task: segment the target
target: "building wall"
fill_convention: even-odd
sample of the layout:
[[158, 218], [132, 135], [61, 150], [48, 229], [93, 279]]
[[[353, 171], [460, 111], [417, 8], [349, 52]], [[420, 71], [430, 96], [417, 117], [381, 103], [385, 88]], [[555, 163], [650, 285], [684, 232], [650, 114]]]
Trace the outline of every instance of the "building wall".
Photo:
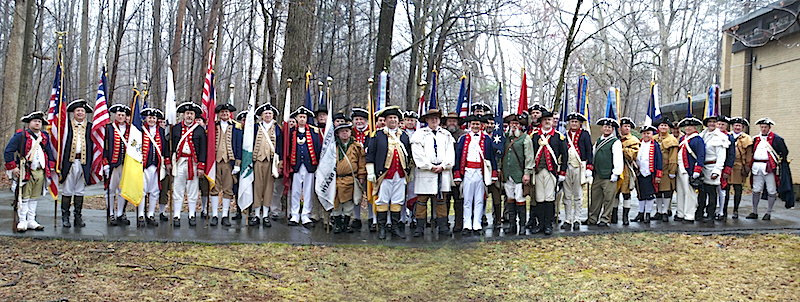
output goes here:
[[[767, 45], [753, 49], [754, 60], [752, 74], [750, 114], [751, 128], [749, 134], [757, 134], [759, 130], [754, 123], [762, 117], [769, 117], [776, 122], [773, 131], [784, 138], [789, 150], [789, 159], [796, 157], [800, 158], [800, 81], [800, 60], [785, 62], [794, 59], [800, 59], [800, 47], [790, 47], [786, 45], [797, 45], [800, 41], [800, 33], [781, 38], [779, 41], [771, 41]], [[724, 54], [722, 59], [723, 65], [722, 79], [723, 90], [731, 89], [732, 94], [731, 105], [731, 116], [742, 116], [744, 103], [745, 71], [749, 66], [744, 66], [746, 50], [730, 54], [731, 38], [727, 36], [722, 51], [731, 55], [728, 60]], [[800, 183], [800, 166], [795, 165], [792, 170], [795, 183]]]

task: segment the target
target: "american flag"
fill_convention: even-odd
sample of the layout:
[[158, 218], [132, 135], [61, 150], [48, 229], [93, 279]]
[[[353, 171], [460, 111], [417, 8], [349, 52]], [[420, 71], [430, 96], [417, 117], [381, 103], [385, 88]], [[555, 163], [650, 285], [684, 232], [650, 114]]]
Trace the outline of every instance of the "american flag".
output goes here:
[[207, 127], [206, 126], [207, 136], [207, 151], [205, 173], [209, 181], [209, 187], [213, 188], [215, 180], [216, 170], [216, 153], [215, 149], [216, 145], [215, 108], [214, 81], [213, 72], [214, 54], [213, 48], [208, 51], [210, 52], [206, 75], [203, 89], [202, 102], [203, 117], [205, 118]]
[[91, 171], [92, 182], [97, 183], [102, 179], [101, 175], [103, 163], [101, 159], [103, 155], [105, 136], [105, 126], [110, 122], [110, 118], [106, 101], [105, 91], [106, 75], [105, 68], [104, 66], [102, 73], [94, 109], [91, 133], [91, 137], [94, 145], [93, 150], [93, 158], [95, 159], [92, 164]]
[[57, 56], [56, 72], [50, 100], [47, 118], [49, 125], [49, 129], [51, 144], [55, 150], [57, 171], [60, 172], [60, 164], [62, 149], [60, 142], [65, 140], [66, 131], [62, 131], [66, 126], [68, 112], [66, 112], [67, 102], [63, 101], [62, 88], [64, 77], [62, 71], [62, 66], [60, 53], [60, 49]]

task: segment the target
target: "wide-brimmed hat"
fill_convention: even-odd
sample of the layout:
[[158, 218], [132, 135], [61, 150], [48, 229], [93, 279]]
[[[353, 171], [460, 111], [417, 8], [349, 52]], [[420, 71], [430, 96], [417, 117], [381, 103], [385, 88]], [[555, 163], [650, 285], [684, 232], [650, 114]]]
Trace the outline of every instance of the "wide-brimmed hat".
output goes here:
[[333, 115], [332, 120], [342, 119], [343, 120], [346, 122], [350, 122], [352, 120], [348, 116], [343, 113], [345, 112], [340, 111]]
[[141, 111], [141, 113], [142, 117], [153, 116], [157, 118], [158, 119], [164, 119], [165, 117], [164, 113], [160, 110], [155, 108], [146, 108]]
[[548, 109], [542, 108], [540, 109], [541, 113], [542, 113], [540, 118], [552, 118], [554, 116], [553, 112], [546, 110]]
[[681, 128], [687, 126], [700, 126], [704, 124], [698, 119], [693, 117], [687, 117], [683, 119], [678, 123], [678, 127]]
[[230, 112], [234, 112], [237, 110], [236, 107], [231, 104], [227, 103], [223, 104], [221, 104], [216, 106], [215, 111], [215, 113], [218, 113], [223, 110], [227, 110]]
[[632, 119], [628, 117], [622, 117], [619, 122], [620, 126], [623, 125], [629, 125], [633, 128], [637, 127], [636, 126], [635, 122]]
[[112, 113], [122, 112], [129, 116], [131, 115], [131, 111], [130, 107], [127, 106], [122, 104], [115, 104], [111, 106], [108, 109], [109, 112]]
[[463, 118], [459, 116], [459, 114], [455, 112], [449, 112], [447, 115], [442, 117], [441, 122], [445, 124], [448, 119], [456, 119], [459, 124], [461, 123]]
[[745, 126], [749, 126], [749, 124], [748, 120], [742, 117], [734, 117], [730, 119], [730, 124], [737, 124], [737, 123], [741, 124]]
[[708, 122], [712, 120], [717, 121], [719, 120], [719, 117], [715, 116], [707, 116], [709, 117], [705, 117], [702, 121], [703, 126], [704, 125], [708, 123]]
[[442, 119], [442, 113], [437, 109], [429, 109], [426, 113], [419, 117], [419, 120], [422, 122], [426, 122], [428, 118], [433, 117], [437, 117], [441, 119]]
[[[261, 116], [261, 115], [264, 111], [269, 110], [273, 111], [273, 113], [276, 117], [278, 114], [278, 109], [270, 103], [266, 103], [264, 104], [263, 104], [257, 108], [255, 113], [257, 116]], [[242, 111], [245, 112], [247, 111]]]
[[33, 120], [36, 119], [41, 120], [43, 126], [44, 125], [49, 125], [45, 117], [45, 114], [41, 111], [34, 111], [27, 115], [22, 117], [21, 120], [24, 123], [29, 123]]
[[80, 108], [84, 108], [87, 114], [88, 113], [92, 113], [93, 109], [89, 106], [87, 101], [83, 99], [76, 99], [69, 103], [67, 107], [67, 112], [73, 112], [75, 109]]
[[586, 117], [582, 114], [577, 112], [575, 112], [567, 115], [567, 121], [573, 120], [577, 120], [581, 122], [583, 122], [587, 121]]
[[667, 124], [670, 128], [674, 128], [674, 121], [673, 121], [667, 116], [663, 116], [653, 124], [656, 126], [660, 126], [662, 124]]
[[192, 111], [198, 116], [202, 115], [202, 110], [201, 106], [193, 102], [184, 102], [177, 107], [177, 113], [183, 113], [187, 111]]
[[307, 116], [308, 117], [315, 117], [315, 113], [313, 112], [309, 109], [304, 106], [300, 106], [299, 108], [290, 114], [291, 119], [292, 118], [294, 118], [298, 115], [302, 114]]
[[510, 114], [504, 118], [504, 123], [508, 123], [516, 121], [520, 123], [522, 125], [526, 125], [527, 123], [527, 121], [525, 117], [521, 115], [517, 114]]
[[775, 122], [768, 117], [764, 117], [756, 121], [756, 124], [759, 125], [771, 125], [769, 126], [775, 125]]
[[618, 124], [617, 120], [610, 118], [601, 118], [597, 120], [596, 125], [602, 126], [607, 125], [617, 128], [619, 127], [619, 122]]

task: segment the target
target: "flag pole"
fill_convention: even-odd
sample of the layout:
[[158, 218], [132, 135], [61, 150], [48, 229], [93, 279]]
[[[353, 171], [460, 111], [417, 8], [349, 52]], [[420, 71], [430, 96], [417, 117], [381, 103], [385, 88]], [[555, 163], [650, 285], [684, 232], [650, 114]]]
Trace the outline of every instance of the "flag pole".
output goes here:
[[[64, 72], [62, 64], [61, 52], [63, 48], [63, 36], [67, 34], [67, 31], [60, 32], [56, 30], [56, 35], [58, 36], [57, 59], [57, 64], [61, 71], [59, 82], [59, 110], [63, 101], [63, 92]], [[63, 152], [63, 147], [64, 143], [58, 138], [58, 151], [56, 155], [56, 177], [59, 178], [58, 174], [60, 174], [61, 166], [60, 168], [61, 160], [61, 156]], [[58, 197], [54, 196], [54, 228], [57, 228], [58, 205]], [[59, 111], [59, 117], [56, 118], [56, 129], [60, 132], [56, 135], [62, 135], [62, 128], [60, 115], [67, 113]], [[50, 134], [52, 135], [52, 130]]]

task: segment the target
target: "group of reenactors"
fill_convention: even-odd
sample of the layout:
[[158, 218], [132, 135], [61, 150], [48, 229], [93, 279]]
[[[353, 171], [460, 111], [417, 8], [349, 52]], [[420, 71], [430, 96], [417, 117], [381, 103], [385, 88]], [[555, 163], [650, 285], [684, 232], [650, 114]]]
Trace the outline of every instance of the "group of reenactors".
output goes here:
[[[758, 203], [765, 189], [769, 205], [763, 219], [768, 221], [777, 195], [776, 172], [788, 153], [783, 139], [770, 131], [775, 122], [767, 118], [758, 119], [759, 134], [753, 137], [743, 132], [750, 125], [744, 118], [708, 117], [701, 121], [690, 116], [676, 123], [666, 117], [639, 127], [640, 138], [633, 135], [637, 125], [629, 118], [596, 120], [602, 132], [594, 144], [582, 113], [568, 113], [564, 133], [557, 131], [553, 112], [536, 103], [523, 114], [505, 114], [502, 125], [495, 125], [490, 106], [484, 103], [473, 104], [467, 117], [432, 109], [421, 115], [391, 106], [374, 113], [376, 128], [369, 131], [370, 111], [353, 107], [349, 116], [340, 111], [332, 116], [336, 153], [336, 192], [332, 211], [325, 211], [316, 197], [314, 187], [328, 111], [300, 107], [287, 117], [289, 129], [286, 133], [276, 121], [279, 110], [269, 103], [257, 107], [252, 154], [253, 204], [243, 209], [237, 203], [239, 175], [242, 168], [245, 111], [233, 117], [236, 107], [225, 103], [214, 108], [218, 121], [204, 121], [201, 106], [187, 101], [176, 108], [182, 118], [177, 125], [168, 126], [161, 109], [142, 109], [144, 199], [134, 211], [138, 227], [153, 227], [172, 219], [172, 227], [180, 227], [182, 209], [187, 205], [189, 226], [195, 226], [198, 202], [206, 224], [228, 226], [247, 212], [246, 225], [269, 227], [281, 211], [281, 196], [286, 196], [287, 225], [312, 227], [321, 221], [338, 233], [362, 230], [362, 204], [366, 203], [368, 228], [382, 239], [392, 236], [405, 239], [405, 226], [412, 227], [414, 237], [423, 236], [427, 227], [441, 236], [480, 234], [489, 223], [486, 216], [487, 198], [491, 196], [493, 228], [508, 235], [535, 233], [551, 234], [560, 221], [562, 230], [578, 230], [581, 224], [606, 227], [610, 224], [660, 221], [711, 222], [726, 219], [731, 185], [734, 190], [733, 219], [737, 219], [744, 180], [752, 178], [753, 210], [748, 219], [758, 218]], [[60, 183], [62, 227], [83, 227], [82, 211], [86, 186], [91, 185], [93, 161], [101, 161], [103, 177], [108, 180], [107, 206], [110, 226], [130, 225], [120, 187], [127, 141], [131, 130], [131, 108], [118, 103], [108, 108], [112, 121], [106, 126], [103, 157], [93, 158], [92, 124], [86, 117], [92, 110], [85, 100], [75, 100], [67, 106], [70, 116], [60, 161], [60, 174], [56, 175], [56, 159], [46, 131], [45, 113], [36, 111], [22, 118], [28, 128], [15, 134], [4, 150], [6, 168], [21, 186], [17, 230], [44, 229], [35, 219], [37, 201], [51, 175]], [[211, 189], [204, 173], [208, 139], [215, 140], [216, 175]], [[588, 218], [581, 220], [584, 185], [589, 185]], [[638, 196], [638, 214], [631, 220], [631, 194], [634, 190]], [[290, 170], [288, 196], [284, 195], [284, 165]], [[503, 139], [492, 135], [496, 127], [503, 128]], [[207, 127], [216, 127], [216, 137], [207, 137]], [[678, 202], [673, 216], [672, 193]], [[448, 218], [452, 209], [455, 218], [452, 226]], [[562, 203], [564, 215], [556, 218]], [[619, 214], [620, 194], [623, 208]]]

